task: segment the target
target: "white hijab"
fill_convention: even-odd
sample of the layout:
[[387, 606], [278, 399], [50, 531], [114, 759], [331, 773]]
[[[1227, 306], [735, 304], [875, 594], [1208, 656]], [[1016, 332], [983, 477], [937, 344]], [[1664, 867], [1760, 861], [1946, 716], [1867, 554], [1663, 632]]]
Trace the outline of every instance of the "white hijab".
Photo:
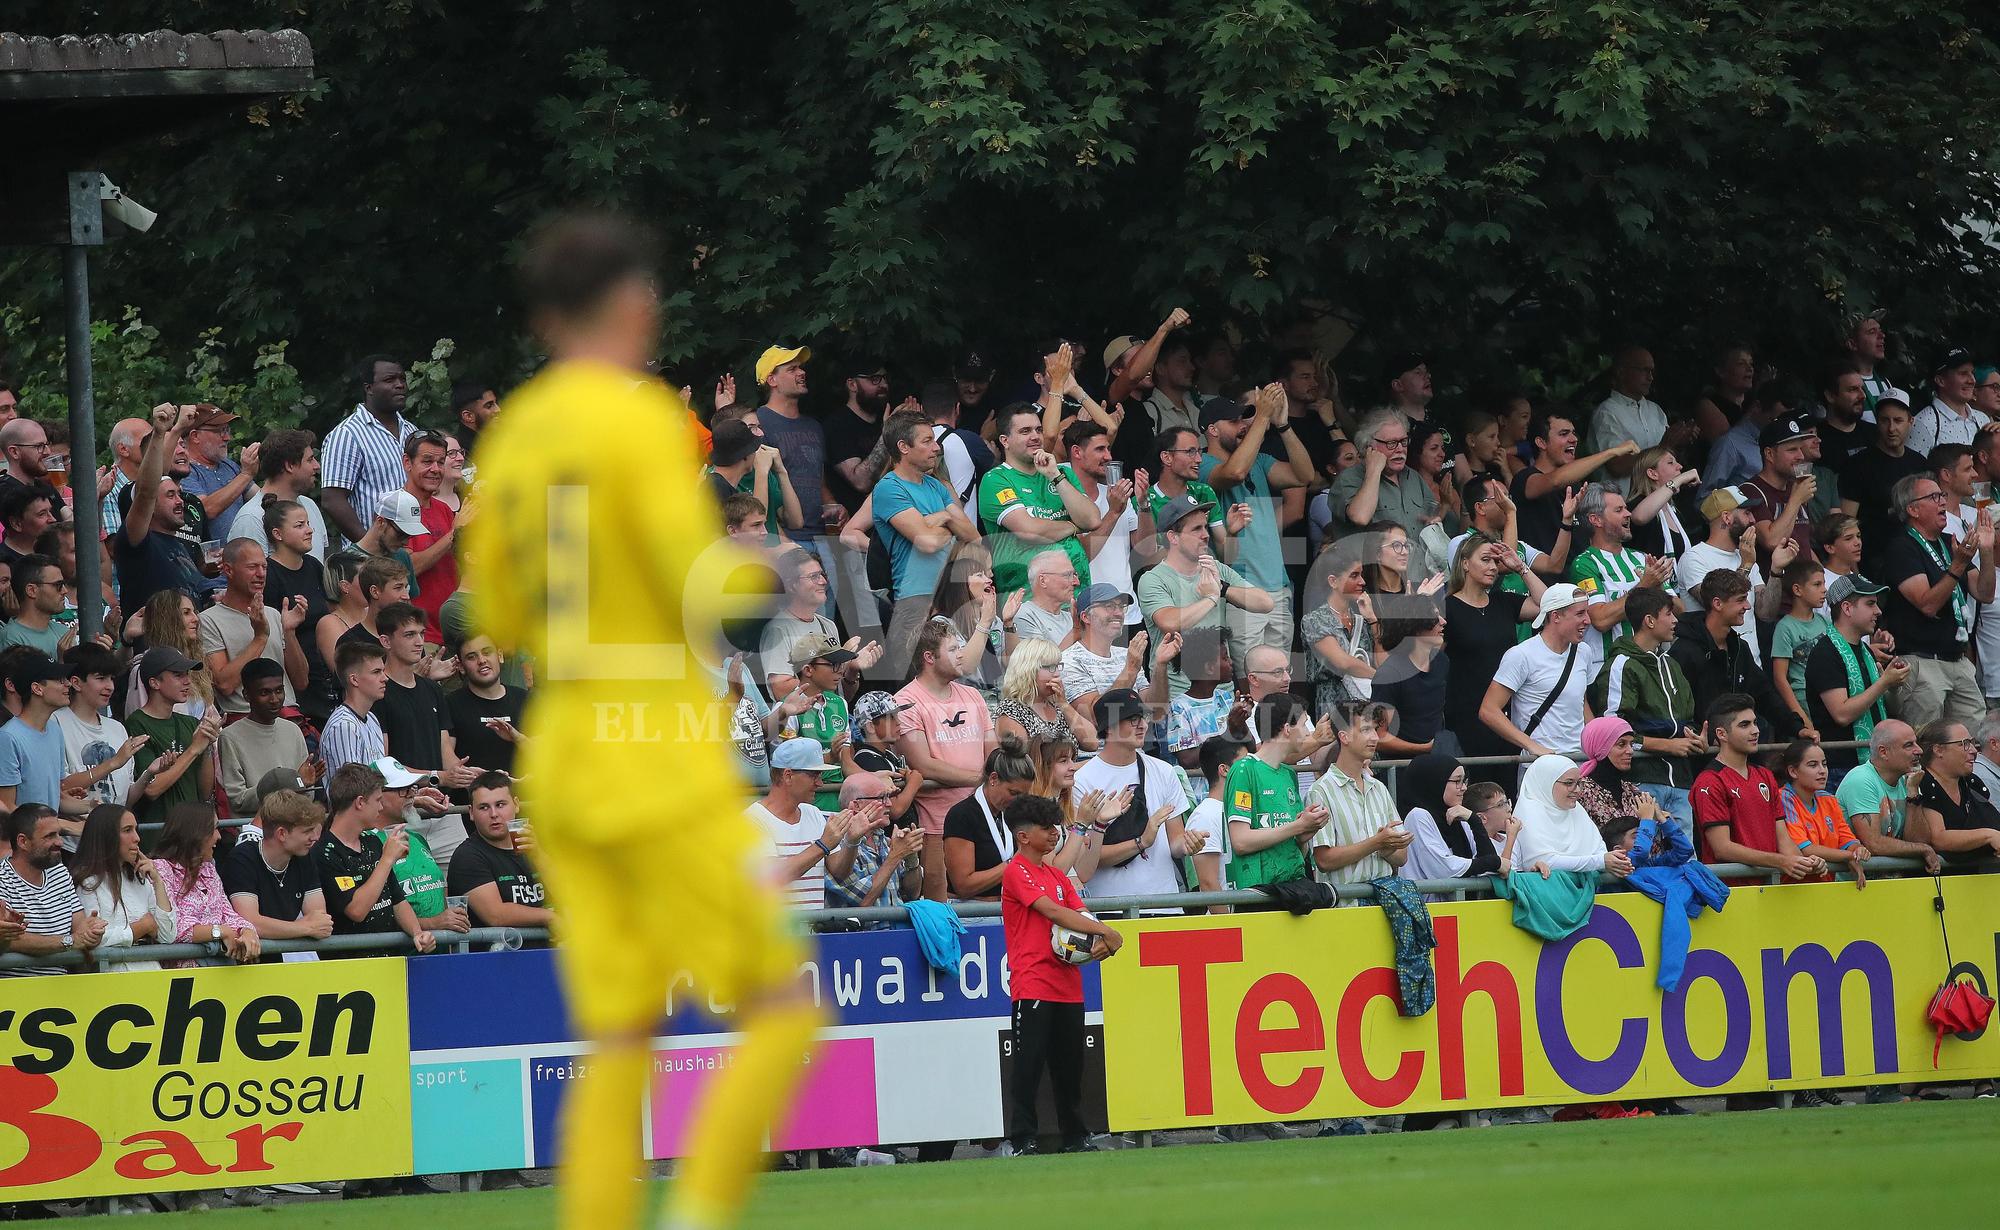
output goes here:
[[1595, 856], [1601, 860], [1607, 849], [1597, 826], [1579, 804], [1560, 809], [1553, 800], [1553, 786], [1562, 775], [1577, 768], [1575, 762], [1562, 755], [1546, 755], [1535, 760], [1524, 775], [1520, 798], [1514, 809], [1522, 828], [1514, 847], [1512, 865], [1519, 870], [1546, 856]]

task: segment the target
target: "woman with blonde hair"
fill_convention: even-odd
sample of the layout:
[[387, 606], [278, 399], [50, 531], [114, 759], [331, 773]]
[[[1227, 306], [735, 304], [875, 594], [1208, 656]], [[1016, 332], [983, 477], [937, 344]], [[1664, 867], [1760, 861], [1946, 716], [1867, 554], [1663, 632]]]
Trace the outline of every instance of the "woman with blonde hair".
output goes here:
[[1683, 467], [1671, 446], [1657, 445], [1639, 454], [1634, 463], [1627, 499], [1631, 510], [1632, 548], [1648, 554], [1676, 558], [1700, 540], [1689, 533], [1674, 501], [1679, 494], [1699, 482], [1699, 471]]
[[1069, 740], [1085, 750], [1096, 750], [1099, 738], [1091, 717], [1068, 700], [1060, 680], [1060, 654], [1052, 643], [1036, 638], [1020, 640], [1009, 659], [1000, 684], [1000, 699], [996, 711], [998, 731], [1002, 739], [1013, 738], [1027, 744], [1053, 739]]

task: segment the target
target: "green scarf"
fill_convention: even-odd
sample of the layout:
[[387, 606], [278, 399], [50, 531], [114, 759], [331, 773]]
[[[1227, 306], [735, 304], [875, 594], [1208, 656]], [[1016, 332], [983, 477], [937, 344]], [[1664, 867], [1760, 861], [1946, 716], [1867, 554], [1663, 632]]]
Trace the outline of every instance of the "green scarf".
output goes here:
[[[1834, 629], [1826, 638], [1840, 657], [1845, 668], [1847, 689], [1850, 696], [1859, 696], [1874, 683], [1878, 675], [1872, 655], [1864, 650], [1858, 657], [1851, 646], [1838, 631]], [[1857, 717], [1852, 726], [1853, 738], [1864, 743], [1868, 741], [1877, 722], [1888, 720], [1883, 699], [1879, 695], [1877, 700]]]

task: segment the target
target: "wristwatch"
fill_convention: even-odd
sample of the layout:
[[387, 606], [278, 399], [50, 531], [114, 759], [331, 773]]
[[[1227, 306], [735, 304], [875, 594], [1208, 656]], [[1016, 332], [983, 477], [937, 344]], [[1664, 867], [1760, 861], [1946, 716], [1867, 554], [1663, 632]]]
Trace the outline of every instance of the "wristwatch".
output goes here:
[[211, 931], [211, 941], [220, 942], [223, 937], [223, 928], [218, 924], [212, 924], [210, 929]]
[[74, 933], [64, 934], [62, 944], [63, 951], [68, 951], [74, 949]]
[[1217, 606], [1227, 605], [1227, 595], [1231, 587], [1228, 582], [1220, 582], [1217, 598]]

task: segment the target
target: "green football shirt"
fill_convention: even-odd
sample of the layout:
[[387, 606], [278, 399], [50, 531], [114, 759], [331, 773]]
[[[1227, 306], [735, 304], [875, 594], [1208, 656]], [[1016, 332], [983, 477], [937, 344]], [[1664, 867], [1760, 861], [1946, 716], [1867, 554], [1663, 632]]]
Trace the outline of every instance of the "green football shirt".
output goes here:
[[[1030, 559], [1051, 544], [1026, 539], [1005, 529], [1001, 519], [1016, 508], [1026, 508], [1029, 515], [1040, 519], [1069, 521], [1068, 514], [1053, 483], [1039, 474], [1025, 473], [1003, 464], [987, 472], [980, 481], [977, 507], [982, 527], [989, 539], [994, 566], [994, 585], [1001, 598], [1026, 586], [1026, 565]], [[1058, 543], [1071, 558], [1079, 579], [1079, 587], [1090, 583], [1088, 557], [1078, 536], [1073, 534]]]
[[[1242, 819], [1254, 829], [1268, 829], [1293, 821], [1302, 809], [1295, 772], [1288, 766], [1270, 766], [1254, 754], [1237, 760], [1229, 770], [1224, 793], [1225, 825]], [[1261, 850], [1247, 853], [1236, 849], [1227, 870], [1233, 887], [1241, 889], [1302, 879], [1308, 876], [1304, 853], [1295, 840], [1286, 840]]]

